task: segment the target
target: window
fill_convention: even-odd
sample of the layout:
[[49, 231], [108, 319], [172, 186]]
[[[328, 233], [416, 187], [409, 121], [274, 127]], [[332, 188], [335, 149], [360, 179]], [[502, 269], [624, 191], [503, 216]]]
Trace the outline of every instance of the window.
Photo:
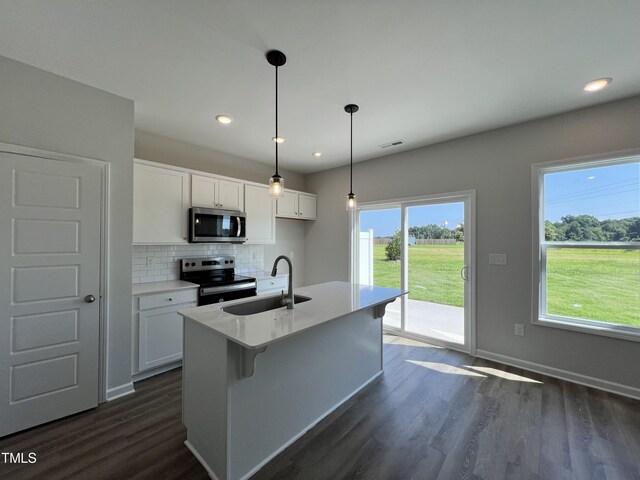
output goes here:
[[534, 165], [532, 169], [534, 217], [534, 323], [574, 329], [640, 340], [640, 156], [575, 163]]

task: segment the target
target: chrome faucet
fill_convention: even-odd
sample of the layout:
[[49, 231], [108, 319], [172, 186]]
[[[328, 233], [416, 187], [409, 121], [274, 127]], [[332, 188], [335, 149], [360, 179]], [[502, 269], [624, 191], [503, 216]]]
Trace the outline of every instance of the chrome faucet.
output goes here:
[[293, 269], [291, 260], [286, 255], [280, 255], [275, 259], [272, 270], [271, 276], [275, 277], [277, 273], [277, 265], [280, 260], [285, 260], [288, 264], [289, 268], [288, 287], [288, 292], [286, 300], [284, 297], [284, 292], [281, 300], [282, 306], [286, 305], [287, 309], [293, 309], [294, 307], [293, 280], [292, 281], [293, 273]]

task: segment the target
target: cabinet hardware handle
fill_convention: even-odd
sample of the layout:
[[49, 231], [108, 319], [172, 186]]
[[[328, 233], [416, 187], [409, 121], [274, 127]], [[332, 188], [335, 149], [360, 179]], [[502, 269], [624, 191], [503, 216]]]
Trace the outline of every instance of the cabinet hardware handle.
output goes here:
[[172, 298], [168, 298], [169, 301], [173, 301], [173, 299]]

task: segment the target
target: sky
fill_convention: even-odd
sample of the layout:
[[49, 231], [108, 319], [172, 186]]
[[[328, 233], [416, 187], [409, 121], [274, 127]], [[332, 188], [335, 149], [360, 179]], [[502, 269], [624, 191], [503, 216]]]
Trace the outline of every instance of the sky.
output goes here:
[[[414, 207], [409, 207], [408, 215], [409, 227], [416, 226], [422, 226], [430, 224], [436, 224], [442, 226], [446, 224], [448, 228], [454, 229], [458, 223], [462, 223], [464, 219], [464, 203], [447, 203], [442, 204]], [[366, 211], [361, 212], [360, 221], [361, 232], [372, 228], [374, 231], [374, 236], [390, 236], [400, 229], [400, 208], [386, 210]]]
[[[545, 219], [556, 223], [563, 215], [574, 215], [587, 214], [596, 216], [599, 220], [640, 216], [640, 162], [626, 164], [584, 169], [574, 171], [549, 173], [545, 175]], [[446, 221], [449, 228], [453, 228], [464, 219], [463, 203], [448, 203], [409, 208], [409, 226], [421, 226], [431, 224], [444, 225]], [[361, 230], [374, 229], [374, 236], [392, 236], [400, 227], [400, 208], [386, 210], [362, 211], [360, 215]]]
[[550, 173], [545, 175], [544, 186], [544, 207], [545, 219], [555, 223], [563, 216], [569, 214], [573, 215], [586, 214], [592, 215], [601, 220], [610, 219], [616, 219], [640, 216], [640, 162], [571, 171]]

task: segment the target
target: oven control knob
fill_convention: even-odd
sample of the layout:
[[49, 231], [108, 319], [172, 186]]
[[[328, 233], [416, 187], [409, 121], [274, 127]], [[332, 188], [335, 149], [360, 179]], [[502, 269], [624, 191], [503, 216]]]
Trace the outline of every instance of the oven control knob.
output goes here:
[[193, 262], [192, 261], [191, 266], [195, 266], [195, 262]]
[[228, 264], [230, 262], [227, 260], [225, 260], [225, 264]]
[[234, 263], [234, 261], [232, 260], [230, 260], [230, 263]]

